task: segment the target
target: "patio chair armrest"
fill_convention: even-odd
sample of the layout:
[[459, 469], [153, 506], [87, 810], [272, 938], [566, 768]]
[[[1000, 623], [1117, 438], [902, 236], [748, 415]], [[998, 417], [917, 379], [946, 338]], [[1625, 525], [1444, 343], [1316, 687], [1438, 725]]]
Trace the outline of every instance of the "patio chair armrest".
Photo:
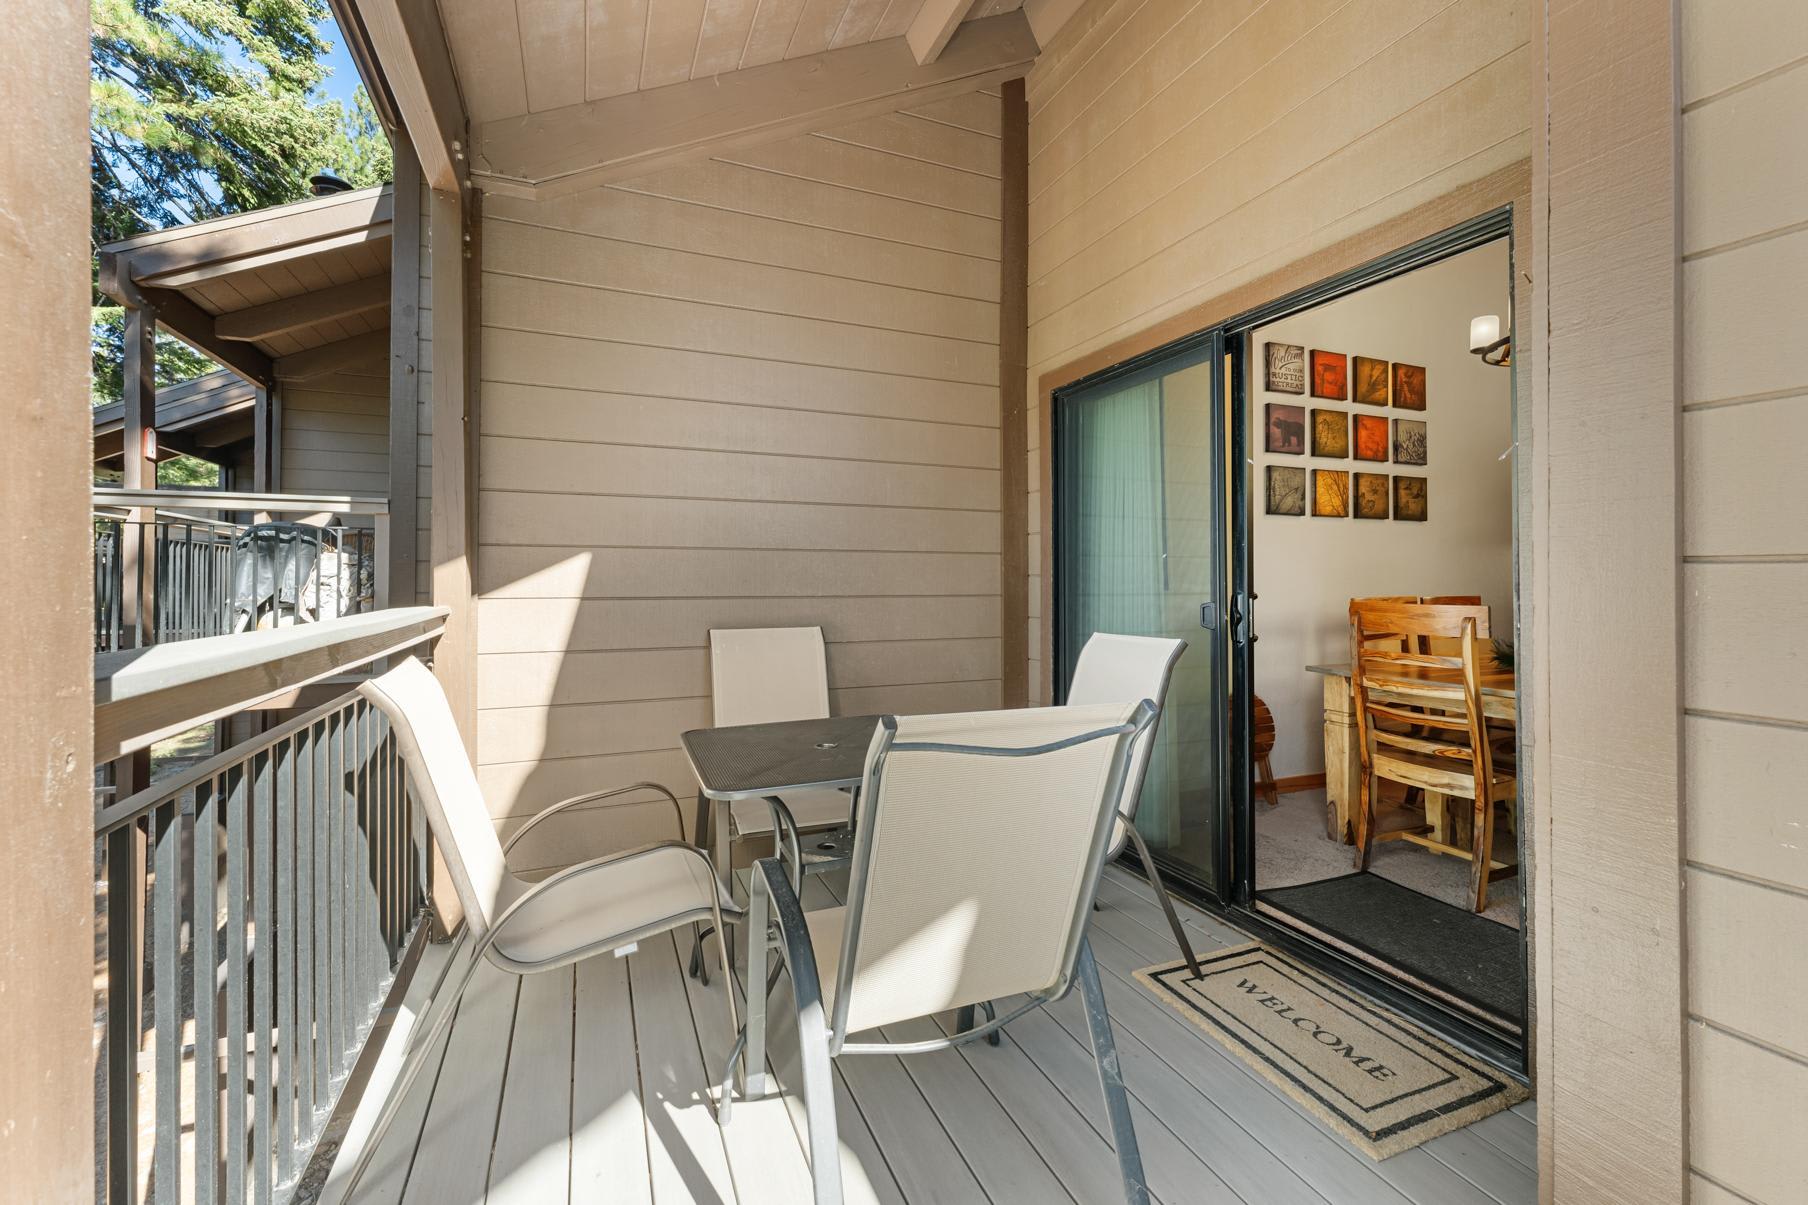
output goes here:
[[662, 784], [646, 781], [618, 788], [581, 794], [558, 802], [537, 813], [511, 835], [502, 847], [505, 859], [515, 845], [528, 833], [544, 821], [571, 808], [584, 804], [591, 804], [606, 800], [614, 800], [601, 806], [608, 807], [647, 803], [652, 801], [623, 799], [617, 797], [643, 790], [650, 790], [663, 795], [673, 808], [677, 836], [681, 843], [684, 839], [682, 810], [674, 793]]
[[[819, 970], [816, 963], [802, 904], [781, 861], [776, 858], [761, 858], [754, 862], [754, 890], [767, 896], [770, 907], [768, 918], [778, 930], [783, 960], [792, 980], [794, 999], [802, 1008], [811, 1002], [821, 1005], [822, 1000]], [[750, 933], [750, 940], [762, 940], [762, 934]], [[759, 911], [750, 905], [749, 914]]]

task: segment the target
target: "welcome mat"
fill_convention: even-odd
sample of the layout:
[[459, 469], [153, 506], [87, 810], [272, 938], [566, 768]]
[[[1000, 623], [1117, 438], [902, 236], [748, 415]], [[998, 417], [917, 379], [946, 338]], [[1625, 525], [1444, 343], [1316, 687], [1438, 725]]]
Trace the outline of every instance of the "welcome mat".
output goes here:
[[1184, 961], [1139, 970], [1135, 976], [1166, 1005], [1209, 1034], [1374, 1160], [1382, 1159], [1469, 1124], [1527, 1098], [1527, 1089], [1490, 1067], [1267, 946], [1254, 943], [1200, 956], [1202, 978], [1194, 981]]

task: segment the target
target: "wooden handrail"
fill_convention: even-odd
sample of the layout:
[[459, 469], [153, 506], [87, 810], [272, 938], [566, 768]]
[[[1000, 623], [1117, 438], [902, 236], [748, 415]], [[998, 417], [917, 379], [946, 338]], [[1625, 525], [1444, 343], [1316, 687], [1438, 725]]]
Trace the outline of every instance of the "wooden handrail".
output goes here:
[[431, 641], [443, 631], [449, 610], [441, 606], [388, 609], [283, 628], [203, 638], [96, 655], [94, 685], [94, 743], [96, 761], [111, 761], [203, 722], [250, 708], [270, 698]]
[[390, 509], [387, 497], [372, 495], [321, 495], [241, 493], [202, 489], [159, 488], [154, 490], [95, 487], [92, 492], [93, 505], [139, 508], [181, 506], [218, 511], [251, 511], [275, 514], [332, 512], [348, 514], [386, 515]]

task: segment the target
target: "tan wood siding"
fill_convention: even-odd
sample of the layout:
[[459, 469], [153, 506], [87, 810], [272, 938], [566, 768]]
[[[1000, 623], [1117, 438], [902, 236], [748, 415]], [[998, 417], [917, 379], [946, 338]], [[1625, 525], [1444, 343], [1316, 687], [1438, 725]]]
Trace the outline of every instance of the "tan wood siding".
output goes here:
[[289, 384], [284, 389], [282, 411], [281, 491], [290, 493], [386, 495], [389, 487], [387, 434], [388, 383], [385, 360], [380, 356], [364, 366]]
[[[1046, 47], [1029, 79], [1029, 506], [1031, 528], [1040, 528], [1043, 472], [1039, 376], [1527, 158], [1529, 151], [1529, 11], [1484, 0], [1350, 0], [1238, 0], [1204, 6], [1178, 0], [1093, 0]], [[1044, 689], [1040, 532], [1030, 531], [1028, 671], [1032, 702]]]
[[420, 188], [418, 323], [417, 384], [416, 414], [418, 447], [416, 478], [417, 506], [417, 576], [416, 587], [419, 598], [431, 597], [432, 455], [432, 323], [433, 319], [431, 285], [432, 276], [430, 190], [424, 179]]
[[1808, 22], [1789, 0], [1755, 0], [1733, 5], [1686, 0], [1682, 6], [1683, 560], [1683, 634], [1691, 1160], [1700, 1200], [1748, 1200], [1767, 1204], [1808, 1199], [1808, 1157], [1800, 1140], [1801, 1119], [1808, 1114], [1808, 1024], [1801, 1003], [1808, 990], [1808, 808], [1801, 787], [1808, 746], [1808, 523], [1797, 479], [1808, 426], [1808, 368], [1792, 355], [1801, 283], [1808, 271], [1808, 163], [1800, 150], [1800, 131], [1808, 120]]
[[999, 704], [998, 97], [986, 95], [790, 140], [543, 203], [490, 196], [484, 210], [478, 760], [485, 791], [502, 825], [577, 791], [653, 777], [692, 797], [696, 787], [677, 748], [680, 732], [710, 722], [706, 640], [709, 627], [822, 623], [828, 639], [832, 707], [838, 712], [958, 710]]

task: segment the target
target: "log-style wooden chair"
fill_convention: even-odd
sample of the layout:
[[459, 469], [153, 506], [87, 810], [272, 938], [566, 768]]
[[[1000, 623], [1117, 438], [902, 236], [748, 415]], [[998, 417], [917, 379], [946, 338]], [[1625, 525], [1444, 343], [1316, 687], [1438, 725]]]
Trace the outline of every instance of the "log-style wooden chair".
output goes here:
[[[1349, 612], [1352, 679], [1362, 774], [1356, 830], [1355, 869], [1366, 870], [1376, 841], [1407, 840], [1438, 853], [1467, 858], [1472, 863], [1471, 896], [1476, 913], [1485, 910], [1489, 882], [1517, 873], [1517, 866], [1497, 863], [1491, 858], [1495, 805], [1513, 801], [1517, 785], [1512, 775], [1496, 766], [1480, 692], [1478, 642], [1489, 637], [1489, 612], [1485, 606], [1409, 604], [1352, 600]], [[1376, 818], [1383, 780], [1473, 801], [1472, 844], [1466, 849], [1437, 840], [1425, 824], [1379, 832]], [[1421, 639], [1459, 640], [1459, 655], [1451, 656], [1417, 651]], [[1406, 637], [1408, 649], [1400, 651], [1377, 637]], [[1424, 670], [1457, 672], [1427, 675]]]
[[1261, 697], [1253, 697], [1253, 707], [1252, 758], [1255, 770], [1256, 784], [1270, 808], [1279, 805], [1278, 786], [1269, 760], [1276, 738], [1275, 722], [1271, 711]]

